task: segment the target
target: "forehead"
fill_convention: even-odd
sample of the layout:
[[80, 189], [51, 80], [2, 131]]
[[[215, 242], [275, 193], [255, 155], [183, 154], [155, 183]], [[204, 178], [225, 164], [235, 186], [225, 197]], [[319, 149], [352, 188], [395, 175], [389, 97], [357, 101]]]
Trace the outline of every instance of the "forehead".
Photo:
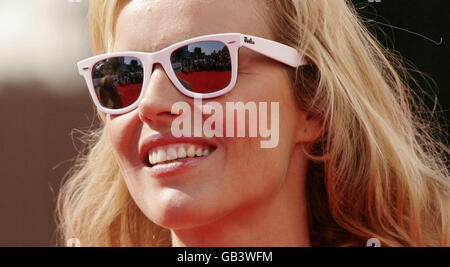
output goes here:
[[257, 0], [135, 0], [129, 2], [120, 12], [116, 25], [114, 51], [122, 51], [129, 50], [147, 52], [157, 51], [174, 43], [198, 36], [218, 33], [237, 32], [249, 34], [271, 39], [271, 34], [266, 22], [268, 17], [264, 14], [263, 1]]

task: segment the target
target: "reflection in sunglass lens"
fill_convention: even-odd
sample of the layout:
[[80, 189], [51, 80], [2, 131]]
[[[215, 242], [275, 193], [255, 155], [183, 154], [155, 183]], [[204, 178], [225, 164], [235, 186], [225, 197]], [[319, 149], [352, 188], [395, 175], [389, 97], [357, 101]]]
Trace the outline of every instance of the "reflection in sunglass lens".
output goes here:
[[171, 58], [172, 67], [180, 83], [189, 91], [197, 93], [209, 93], [216, 92], [227, 87], [231, 81], [231, 59], [229, 51], [227, 47], [224, 43], [216, 41], [203, 41], [184, 46], [178, 49], [172, 53]]
[[113, 57], [99, 62], [95, 64], [92, 71], [93, 83], [97, 97], [103, 107], [111, 109], [119, 109], [127, 107], [136, 102], [142, 89], [143, 79], [143, 64], [138, 58], [132, 57]]

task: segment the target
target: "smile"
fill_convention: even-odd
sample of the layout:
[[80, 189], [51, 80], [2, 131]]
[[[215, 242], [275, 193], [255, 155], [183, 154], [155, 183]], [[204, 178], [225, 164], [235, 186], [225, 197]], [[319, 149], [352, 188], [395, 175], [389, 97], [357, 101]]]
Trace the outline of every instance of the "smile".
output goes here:
[[177, 143], [168, 145], [155, 147], [148, 153], [148, 162], [151, 167], [162, 164], [168, 164], [188, 158], [205, 157], [207, 156], [215, 150], [216, 147], [197, 144], [181, 143]]
[[210, 158], [219, 147], [220, 142], [214, 138], [202, 138], [182, 137], [176, 138], [169, 131], [161, 133], [155, 133], [143, 139], [139, 147], [139, 156], [146, 172], [152, 177], [169, 177], [184, 172], [201, 164]]

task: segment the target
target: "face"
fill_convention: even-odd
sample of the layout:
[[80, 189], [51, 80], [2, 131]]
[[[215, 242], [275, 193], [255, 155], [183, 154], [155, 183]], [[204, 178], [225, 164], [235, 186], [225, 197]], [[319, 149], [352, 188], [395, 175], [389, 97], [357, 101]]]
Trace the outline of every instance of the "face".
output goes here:
[[[226, 102], [279, 102], [279, 142], [275, 148], [261, 148], [260, 142], [267, 138], [253, 137], [199, 138], [187, 141], [178, 141], [177, 147], [194, 145], [195, 149], [211, 150], [208, 156], [179, 160], [183, 166], [171, 171], [164, 162], [152, 167], [141, 159], [140, 149], [148, 138], [170, 133], [172, 122], [179, 116], [171, 113], [172, 105], [180, 100], [195, 108], [194, 100], [180, 93], [173, 85], [160, 65], [155, 65], [145, 96], [137, 109], [119, 116], [107, 115], [107, 126], [114, 152], [129, 190], [136, 203], [149, 219], [165, 228], [178, 229], [198, 226], [213, 222], [241, 209], [266, 201], [277, 194], [284, 183], [294, 149], [299, 142], [299, 121], [306, 116], [297, 105], [285, 65], [241, 47], [239, 54], [239, 66], [238, 81], [234, 89], [225, 95], [212, 99], [220, 104], [226, 111]], [[129, 51], [155, 52], [177, 42], [203, 35], [219, 33], [238, 32], [266, 38], [274, 39], [262, 16], [257, 1], [225, 0], [154, 0], [152, 1], [132, 1], [121, 11], [116, 26], [114, 52]], [[152, 147], [151, 150], [157, 151], [159, 147]], [[271, 124], [269, 112], [268, 119]], [[225, 122], [223, 127], [228, 127]], [[149, 151], [143, 151], [148, 155]]]

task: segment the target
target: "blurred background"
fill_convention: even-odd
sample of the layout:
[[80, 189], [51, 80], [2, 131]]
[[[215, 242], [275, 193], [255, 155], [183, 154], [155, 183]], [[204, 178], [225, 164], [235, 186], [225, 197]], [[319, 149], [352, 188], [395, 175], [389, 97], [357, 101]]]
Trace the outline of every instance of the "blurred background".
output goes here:
[[[55, 222], [54, 218], [55, 200], [62, 179], [82, 144], [70, 135], [75, 129], [86, 130], [96, 124], [94, 108], [85, 85], [76, 68], [76, 61], [91, 56], [86, 23], [88, 0], [0, 0], [0, 172], [0, 246], [53, 246], [55, 242]], [[438, 109], [442, 122], [449, 118], [450, 95], [449, 88], [449, 5], [447, 1], [393, 0], [353, 0], [362, 16], [373, 21], [367, 23], [383, 44], [396, 51], [435, 81], [436, 86], [427, 87], [427, 81], [416, 75], [420, 83], [430, 95], [437, 96], [441, 105]], [[434, 104], [434, 98], [423, 99], [431, 108]]]
[[78, 143], [72, 141], [70, 134], [73, 129], [88, 129], [93, 119], [94, 109], [89, 98], [84, 82], [78, 74], [75, 62], [91, 55], [86, 24], [88, 1], [72, 2], [64, 0], [0, 0], [0, 118], [1, 122], [0, 137], [0, 217], [0, 246], [51, 246], [55, 244], [55, 227], [54, 212], [56, 195], [62, 178], [70, 166], [70, 161], [77, 153]]

